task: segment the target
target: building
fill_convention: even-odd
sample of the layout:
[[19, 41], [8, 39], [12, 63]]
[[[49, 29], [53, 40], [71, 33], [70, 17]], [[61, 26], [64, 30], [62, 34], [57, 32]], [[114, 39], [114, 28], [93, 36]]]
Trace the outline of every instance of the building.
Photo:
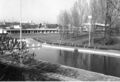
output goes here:
[[6, 34], [8, 32], [4, 29], [0, 29], [0, 34]]
[[[84, 23], [82, 29], [82, 31], [89, 31], [90, 24], [91, 25], [92, 25], [91, 28], [92, 32], [93, 30], [98, 31], [104, 31], [105, 29], [105, 24], [99, 23], [91, 24], [92, 23]], [[109, 26], [108, 23], [107, 26]], [[93, 29], [93, 27], [94, 27], [94, 28]]]

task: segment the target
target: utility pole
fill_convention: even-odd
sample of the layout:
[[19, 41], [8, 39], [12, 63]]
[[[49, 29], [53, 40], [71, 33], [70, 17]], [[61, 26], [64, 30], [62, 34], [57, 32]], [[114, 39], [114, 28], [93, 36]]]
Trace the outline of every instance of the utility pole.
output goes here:
[[88, 16], [89, 22], [89, 41], [88, 46], [91, 46], [91, 34], [92, 24], [91, 19], [92, 21], [92, 16]]
[[22, 47], [22, 23], [21, 25], [22, 21], [22, 0], [20, 0], [20, 50]]
[[[89, 31], [88, 29], [89, 33], [89, 41], [88, 45], [90, 48], [91, 44], [91, 37], [92, 39], [91, 35], [92, 25], [92, 13], [91, 4], [91, 0], [88, 0], [89, 10], [89, 14], [88, 18], [89, 22], [88, 27], [89, 25]], [[91, 70], [91, 61], [92, 63], [91, 59], [91, 55], [89, 53], [88, 58], [88, 70]]]
[[20, 65], [23, 65], [23, 61], [22, 63], [23, 60], [22, 59], [23, 54], [22, 51], [22, 0], [20, 0]]

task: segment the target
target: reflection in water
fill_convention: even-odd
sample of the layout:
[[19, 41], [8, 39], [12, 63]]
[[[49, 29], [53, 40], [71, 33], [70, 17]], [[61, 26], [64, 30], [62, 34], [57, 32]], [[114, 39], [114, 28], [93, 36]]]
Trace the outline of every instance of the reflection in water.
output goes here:
[[[59, 64], [70, 66], [83, 69], [90, 70], [96, 72], [102, 73], [110, 75], [119, 76], [120, 78], [120, 58], [109, 57], [96, 55], [92, 54], [79, 53], [76, 49], [74, 52], [59, 50], [49, 48], [39, 47], [39, 50], [38, 48], [30, 49], [29, 50], [30, 52], [34, 52], [37, 56], [36, 57], [37, 60], [41, 60], [50, 62], [54, 63]], [[32, 42], [28, 45], [31, 46], [33, 46], [30, 44], [34, 44], [36, 45], [40, 43], [31, 39], [30, 40], [29, 42]]]
[[119, 71], [120, 67], [120, 58], [107, 57], [105, 56], [94, 55], [82, 53], [78, 53], [77, 51], [72, 52], [68, 51], [64, 51], [60, 50], [59, 56], [59, 60], [58, 60], [60, 64], [61, 64], [74, 67], [83, 69], [87, 70], [91, 70], [92, 71], [101, 73], [109, 75], [111, 75], [115, 76], [120, 77], [120, 69]]
[[106, 74], [120, 77], [120, 58], [110, 57], [105, 57], [105, 68], [106, 68], [105, 72]]
[[[106, 74], [120, 77], [120, 58], [109, 57], [96, 55], [92, 54], [79, 53], [78, 50], [75, 50], [74, 52], [59, 50], [49, 48], [45, 48], [41, 46], [42, 47], [35, 48], [31, 48], [29, 49], [30, 53], [33, 53], [33, 51], [36, 55], [35, 59], [40, 60], [51, 62], [53, 63], [65, 65], [78, 68], [87, 70], [91, 70], [92, 71]], [[24, 78], [21, 70], [10, 67], [9, 67], [3, 71], [0, 72], [0, 76], [3, 76], [4, 74], [4, 78], [1, 80], [10, 80], [8, 81], [12, 80], [12, 81], [18, 80], [22, 80], [26, 79]], [[40, 46], [39, 42], [35, 41], [30, 39], [29, 44], [26, 46], [33, 46], [33, 47], [37, 45]], [[0, 70], [4, 70], [3, 69], [5, 66], [0, 65]], [[17, 77], [16, 75], [17, 73]]]
[[29, 49], [30, 53], [33, 53], [33, 51], [36, 55], [35, 59], [39, 60], [48, 61], [52, 63], [54, 63], [59, 64], [57, 60], [58, 60], [58, 50], [56, 50], [48, 48], [45, 48], [41, 47], [43, 48], [40, 47], [38, 48], [34, 48], [34, 51], [31, 47], [31, 49]]
[[86, 69], [86, 70], [89, 69], [89, 60], [88, 62], [89, 58], [89, 55], [79, 53], [76, 49], [74, 52], [66, 51], [61, 51], [60, 49], [59, 59], [59, 63], [61, 63], [61, 64], [70, 66], [79, 68]]

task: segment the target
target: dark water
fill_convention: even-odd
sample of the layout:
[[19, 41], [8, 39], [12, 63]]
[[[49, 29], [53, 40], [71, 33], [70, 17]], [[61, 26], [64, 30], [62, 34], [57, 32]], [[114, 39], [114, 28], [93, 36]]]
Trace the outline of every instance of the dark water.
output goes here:
[[[83, 69], [92, 71], [102, 73], [107, 75], [111, 75], [115, 76], [120, 77], [120, 58], [108, 57], [104, 56], [100, 56], [92, 54], [88, 54], [80, 53], [77, 51], [72, 52], [68, 51], [59, 50], [48, 48], [40, 47], [42, 48], [36, 48], [30, 49], [30, 52], [32, 52], [36, 53], [37, 56], [36, 57], [37, 60], [41, 60], [48, 61], [52, 63], [60, 64], [69, 66]], [[39, 43], [35, 42], [33, 41], [35, 40], [30, 40], [30, 44], [31, 46], [33, 42], [36, 45]]]
[[[40, 60], [46, 61], [57, 64], [61, 64], [64, 65], [78, 68], [92, 71], [102, 73], [108, 75], [110, 75], [120, 77], [120, 58], [109, 57], [94, 55], [95, 54], [90, 54], [80, 53], [76, 50], [73, 52], [53, 49], [51, 48], [38, 47], [40, 48], [31, 48], [28, 50], [32, 53], [34, 52], [36, 55], [35, 59]], [[6, 66], [2, 66], [0, 63], [0, 81], [1, 79], [1, 78], [4, 74], [4, 78], [2, 80], [14, 81], [19, 80], [24, 80], [24, 78], [22, 74], [21, 70], [10, 67], [6, 67], [8, 68], [6, 69], [5, 70]], [[28, 39], [28, 42], [29, 46], [33, 46], [34, 43], [34, 47], [35, 46], [39, 44], [39, 42], [37, 42], [31, 39]]]

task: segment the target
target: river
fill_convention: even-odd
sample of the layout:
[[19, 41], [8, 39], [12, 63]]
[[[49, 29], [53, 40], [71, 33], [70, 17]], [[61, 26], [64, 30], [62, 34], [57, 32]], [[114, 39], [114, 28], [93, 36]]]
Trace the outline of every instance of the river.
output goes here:
[[[120, 77], [120, 58], [108, 57], [104, 56], [100, 56], [92, 54], [79, 53], [78, 51], [68, 51], [55, 49], [43, 47], [38, 47], [36, 48], [31, 48], [29, 49], [30, 53], [35, 53], [36, 55], [35, 59], [40, 60], [46, 61], [56, 64], [60, 64], [69, 66], [78, 68], [92, 71], [101, 73], [109, 75], [111, 75], [115, 76]], [[25, 40], [27, 41], [27, 43], [29, 47], [32, 47], [40, 45], [40, 43], [30, 38]]]

